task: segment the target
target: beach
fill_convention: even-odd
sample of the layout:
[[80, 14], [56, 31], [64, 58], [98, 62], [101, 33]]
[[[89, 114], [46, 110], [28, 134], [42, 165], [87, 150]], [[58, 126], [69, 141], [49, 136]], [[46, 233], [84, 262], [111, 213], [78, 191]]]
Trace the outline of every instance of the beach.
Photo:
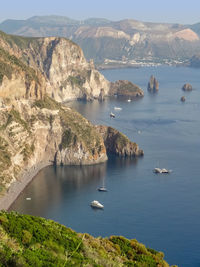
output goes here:
[[33, 166], [29, 169], [28, 170], [24, 170], [21, 174], [21, 178], [12, 183], [8, 190], [0, 199], [0, 210], [8, 210], [10, 207], [21, 193], [25, 188], [33, 179], [38, 173], [40, 170], [47, 166], [52, 165], [52, 162], [50, 161], [43, 161]]

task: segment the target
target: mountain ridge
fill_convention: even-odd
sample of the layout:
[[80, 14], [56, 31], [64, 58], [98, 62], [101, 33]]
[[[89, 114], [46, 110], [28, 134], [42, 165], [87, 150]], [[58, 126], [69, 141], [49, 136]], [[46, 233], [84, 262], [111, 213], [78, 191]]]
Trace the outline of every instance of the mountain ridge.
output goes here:
[[96, 64], [103, 64], [104, 66], [124, 64], [126, 66], [136, 66], [149, 63], [164, 64], [185, 64], [193, 55], [200, 53], [200, 47], [199, 28], [198, 23], [193, 25], [185, 25], [174, 23], [160, 23], [144, 22], [136, 20], [128, 19], [117, 21], [113, 21], [100, 18], [94, 18], [82, 20], [74, 20], [67, 17], [59, 16], [37, 16], [24, 20], [17, 21], [13, 20], [4, 21], [0, 24], [0, 28], [9, 33], [27, 36], [36, 36], [40, 37], [51, 36], [56, 36], [68, 38], [81, 46], [87, 59], [93, 58]]

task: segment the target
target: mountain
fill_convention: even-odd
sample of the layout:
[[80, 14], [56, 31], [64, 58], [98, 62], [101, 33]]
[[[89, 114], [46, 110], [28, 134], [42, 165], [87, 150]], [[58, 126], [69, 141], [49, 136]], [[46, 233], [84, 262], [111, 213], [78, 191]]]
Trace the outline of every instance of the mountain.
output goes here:
[[87, 59], [94, 59], [95, 63], [102, 63], [106, 66], [113, 65], [126, 65], [135, 66], [144, 64], [155, 63], [182, 64], [194, 55], [200, 53], [200, 40], [198, 34], [198, 25], [185, 25], [165, 23], [151, 23], [138, 21], [129, 19], [118, 21], [111, 21], [104, 19], [93, 18], [81, 21], [70, 19], [66, 17], [52, 16], [37, 17], [39, 16], [24, 20], [6, 20], [0, 24], [0, 28], [8, 33], [16, 34], [26, 36], [60, 36], [68, 38], [80, 45]]
[[120, 236], [112, 236], [108, 238], [103, 238], [101, 237], [95, 238], [88, 234], [77, 233], [71, 229], [64, 226], [51, 220], [47, 220], [43, 218], [15, 213], [0, 212], [0, 233], [1, 237], [0, 242], [0, 262], [1, 266], [99, 266], [104, 267], [108, 266], [112, 267], [116, 266], [120, 267], [127, 266], [154, 266], [167, 267], [169, 266], [163, 258], [164, 254], [153, 249], [146, 247], [135, 239], [130, 240]]

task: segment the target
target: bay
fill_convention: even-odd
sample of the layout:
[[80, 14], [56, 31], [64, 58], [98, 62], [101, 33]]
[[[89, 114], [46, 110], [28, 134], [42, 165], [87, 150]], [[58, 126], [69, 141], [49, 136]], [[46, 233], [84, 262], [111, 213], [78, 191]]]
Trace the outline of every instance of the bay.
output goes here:
[[[200, 157], [200, 70], [182, 67], [163, 67], [150, 67], [135, 69], [118, 69], [101, 71], [111, 82], [120, 79], [127, 79], [139, 85], [145, 91], [145, 96], [137, 101], [128, 102], [123, 99], [107, 99], [103, 102], [94, 101], [89, 103], [78, 101], [67, 104], [76, 109], [93, 123], [108, 125], [116, 128], [124, 133], [144, 150], [144, 157], [136, 159], [119, 158], [112, 155], [106, 163], [92, 166], [69, 166], [57, 167], [49, 166], [41, 171], [13, 204], [11, 209], [27, 214], [37, 215], [57, 221], [79, 232], [87, 232], [95, 236], [123, 235], [128, 238], [134, 238], [148, 246], [165, 253], [165, 259], [171, 264], [176, 264], [180, 266], [200, 266], [200, 226], [200, 177], [199, 173]], [[151, 74], [155, 75], [160, 85], [159, 93], [152, 95], [147, 92], [146, 87]], [[96, 211], [90, 208], [90, 202], [96, 199], [105, 205], [105, 209]], [[166, 175], [154, 174], [152, 170], [156, 167], [171, 169], [172, 173]], [[194, 89], [191, 93], [180, 90], [184, 83], [191, 83]], [[105, 182], [108, 192], [106, 193], [98, 192], [96, 189]], [[115, 119], [108, 117], [111, 111], [116, 115]], [[182, 103], [180, 99], [185, 94], [186, 102]], [[114, 107], [121, 107], [123, 110], [115, 110]], [[27, 201], [26, 197], [31, 197], [31, 201]]]

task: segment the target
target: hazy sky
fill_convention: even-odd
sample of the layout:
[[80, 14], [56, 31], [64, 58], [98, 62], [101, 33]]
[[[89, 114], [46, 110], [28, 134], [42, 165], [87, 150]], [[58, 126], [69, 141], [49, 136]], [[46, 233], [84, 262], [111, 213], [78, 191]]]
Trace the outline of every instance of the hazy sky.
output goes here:
[[91, 17], [101, 17], [113, 20], [118, 20], [128, 18], [145, 21], [160, 22], [169, 22], [189, 24], [200, 22], [200, 0], [0, 0], [1, 5], [0, 14], [0, 21], [7, 19], [25, 19], [37, 15], [50, 15], [52, 14], [65, 16], [76, 19], [83, 19]]

